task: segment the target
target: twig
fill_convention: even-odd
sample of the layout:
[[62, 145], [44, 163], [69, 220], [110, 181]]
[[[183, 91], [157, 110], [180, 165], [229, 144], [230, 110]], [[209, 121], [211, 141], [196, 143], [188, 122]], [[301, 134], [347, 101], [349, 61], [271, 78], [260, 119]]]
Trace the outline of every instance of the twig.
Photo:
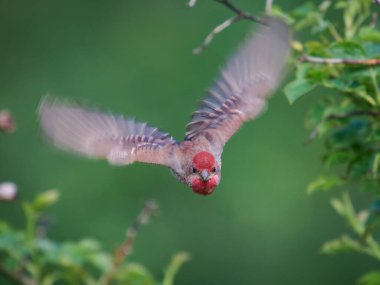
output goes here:
[[113, 261], [113, 265], [112, 269], [103, 276], [103, 280], [100, 284], [106, 285], [110, 284], [114, 275], [122, 263], [130, 254], [132, 249], [133, 243], [140, 227], [148, 222], [153, 213], [159, 208], [156, 202], [152, 200], [145, 203], [144, 207], [138, 216], [136, 220], [132, 225], [126, 232], [126, 237], [122, 244], [115, 250]]
[[325, 64], [337, 64], [356, 65], [366, 65], [371, 66], [376, 65], [380, 65], [380, 59], [360, 59], [340, 58], [324, 58], [304, 55], [304, 56], [299, 57], [299, 61], [303, 62], [307, 62]]
[[255, 16], [240, 9], [234, 5], [228, 0], [213, 0], [225, 6], [236, 14], [241, 16], [242, 19], [246, 19], [254, 22], [263, 23], [261, 19], [260, 18]]
[[[222, 23], [217, 26], [207, 35], [205, 39], [199, 47], [193, 50], [193, 54], [199, 54], [205, 50], [211, 43], [215, 36], [233, 24], [239, 21], [244, 19], [263, 24], [263, 22], [260, 18], [255, 16], [240, 9], [234, 5], [228, 0], [213, 0], [223, 5], [236, 14], [232, 17], [226, 20]], [[188, 4], [190, 7], [195, 6], [196, 0], [189, 0]], [[272, 0], [268, 0], [266, 1], [272, 2]]]
[[194, 49], [193, 52], [195, 54], [199, 54], [205, 50], [209, 45], [217, 34], [218, 34], [227, 28], [234, 23], [240, 20], [241, 18], [241, 16], [240, 15], [236, 15], [233, 17], [228, 19], [221, 24], [217, 26], [209, 33], [200, 46]]

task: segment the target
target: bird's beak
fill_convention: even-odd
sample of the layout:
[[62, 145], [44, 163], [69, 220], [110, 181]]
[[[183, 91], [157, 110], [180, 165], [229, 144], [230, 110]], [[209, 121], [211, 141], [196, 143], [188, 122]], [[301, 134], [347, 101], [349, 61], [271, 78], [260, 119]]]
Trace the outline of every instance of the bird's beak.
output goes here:
[[207, 181], [209, 177], [209, 172], [206, 170], [202, 170], [200, 174], [201, 177], [203, 181]]

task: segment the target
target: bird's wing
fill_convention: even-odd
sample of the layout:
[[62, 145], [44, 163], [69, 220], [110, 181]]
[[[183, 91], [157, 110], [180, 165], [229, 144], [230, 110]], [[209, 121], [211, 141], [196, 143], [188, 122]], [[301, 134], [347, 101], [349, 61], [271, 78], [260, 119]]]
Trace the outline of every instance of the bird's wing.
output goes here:
[[263, 110], [266, 104], [266, 100], [270, 95], [273, 90], [280, 82], [289, 49], [289, 44], [291, 36], [288, 26], [280, 20], [271, 18], [266, 18], [266, 23], [243, 44], [234, 56], [230, 59], [211, 89], [208, 90], [208, 97], [202, 101], [200, 108], [192, 114], [191, 122], [187, 126], [185, 140], [192, 140], [195, 138], [204, 137], [215, 147], [215, 151], [221, 153], [224, 145], [231, 136], [236, 132], [243, 122], [254, 118]]
[[120, 165], [124, 165], [132, 163], [135, 161], [165, 165], [171, 167], [173, 162], [171, 157], [172, 149], [176, 147], [177, 143], [170, 135], [150, 126], [145, 123], [137, 122], [133, 119], [128, 119], [121, 116], [116, 116], [105, 114], [92, 110], [83, 108], [76, 104], [47, 97], [42, 100], [39, 109], [40, 123], [43, 131], [47, 138], [51, 140], [56, 146], [69, 151], [92, 158], [106, 158], [111, 164]]

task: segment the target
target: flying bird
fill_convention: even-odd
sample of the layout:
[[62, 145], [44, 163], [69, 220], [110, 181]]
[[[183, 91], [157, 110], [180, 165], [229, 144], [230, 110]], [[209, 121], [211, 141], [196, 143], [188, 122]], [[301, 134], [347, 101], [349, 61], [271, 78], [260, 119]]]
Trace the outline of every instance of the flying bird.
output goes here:
[[267, 99], [279, 84], [282, 77], [287, 56], [289, 51], [290, 33], [288, 26], [280, 20], [268, 17], [256, 33], [252, 33], [227, 63], [212, 86], [207, 91], [206, 99], [202, 101], [200, 107], [192, 114], [190, 123], [186, 127], [186, 133], [183, 141], [179, 142], [167, 133], [149, 125], [124, 116], [108, 114], [84, 107], [66, 100], [55, 99], [50, 97], [43, 98], [39, 107], [39, 112], [41, 128], [47, 138], [56, 146], [67, 151], [91, 158], [105, 159], [112, 165], [126, 165], [136, 162], [156, 164], [168, 167], [179, 181], [187, 185], [196, 193], [204, 195], [211, 194], [220, 182], [221, 176], [221, 157], [224, 145], [243, 123], [258, 116], [265, 108]]

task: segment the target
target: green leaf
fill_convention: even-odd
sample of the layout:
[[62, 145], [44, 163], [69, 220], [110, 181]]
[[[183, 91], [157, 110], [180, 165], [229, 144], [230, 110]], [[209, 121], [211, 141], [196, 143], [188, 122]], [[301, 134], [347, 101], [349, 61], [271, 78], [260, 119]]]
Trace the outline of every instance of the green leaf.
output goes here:
[[375, 42], [380, 43], [380, 32], [376, 29], [367, 26], [360, 28], [358, 35], [359, 38], [364, 41]]
[[309, 92], [314, 89], [317, 85], [309, 80], [301, 79], [297, 79], [287, 84], [284, 90], [286, 96], [291, 105], [292, 104], [298, 99]]
[[271, 10], [270, 15], [278, 18], [282, 20], [289, 25], [291, 25], [295, 23], [295, 19], [289, 14], [284, 11], [277, 5], [273, 5], [272, 9]]
[[361, 285], [380, 285], [380, 271], [372, 271], [367, 273], [360, 278], [358, 283]]
[[139, 264], [135, 263], [129, 263], [128, 265], [124, 265], [116, 272], [115, 277], [116, 281], [117, 280], [122, 282], [117, 284], [134, 285], [152, 285], [156, 284], [156, 283], [151, 273], [143, 266]]
[[341, 253], [346, 252], [361, 252], [362, 248], [359, 242], [344, 234], [341, 238], [329, 241], [324, 244], [321, 249], [322, 253], [332, 255]]
[[[380, 57], [380, 44], [376, 43], [365, 43], [363, 46], [368, 57], [372, 58], [376, 57]], [[374, 67], [374, 69], [378, 71], [379, 68], [378, 67]], [[364, 69], [367, 70], [368, 70], [368, 68]]]
[[329, 52], [331, 57], [340, 58], [345, 58], [358, 59], [365, 58], [366, 55], [365, 50], [362, 45], [358, 43], [350, 41], [345, 41], [343, 42], [337, 42], [332, 44], [328, 49]]
[[350, 163], [355, 157], [355, 152], [349, 148], [335, 149], [334, 147], [334, 149], [330, 151], [323, 157], [323, 161], [324, 165], [328, 168], [342, 164]]
[[343, 184], [343, 180], [339, 177], [334, 175], [322, 175], [318, 177], [307, 186], [307, 194], [312, 194], [317, 191], [326, 191], [331, 189], [331, 188], [339, 186]]
[[293, 15], [297, 17], [302, 17], [306, 16], [310, 13], [312, 12], [316, 12], [316, 8], [315, 4], [311, 2], [307, 2], [295, 8], [291, 13]]
[[35, 199], [32, 205], [33, 205], [33, 207], [36, 211], [40, 211], [51, 206], [57, 202], [59, 198], [59, 194], [58, 190], [54, 189], [52, 189], [44, 192], [38, 195]]

